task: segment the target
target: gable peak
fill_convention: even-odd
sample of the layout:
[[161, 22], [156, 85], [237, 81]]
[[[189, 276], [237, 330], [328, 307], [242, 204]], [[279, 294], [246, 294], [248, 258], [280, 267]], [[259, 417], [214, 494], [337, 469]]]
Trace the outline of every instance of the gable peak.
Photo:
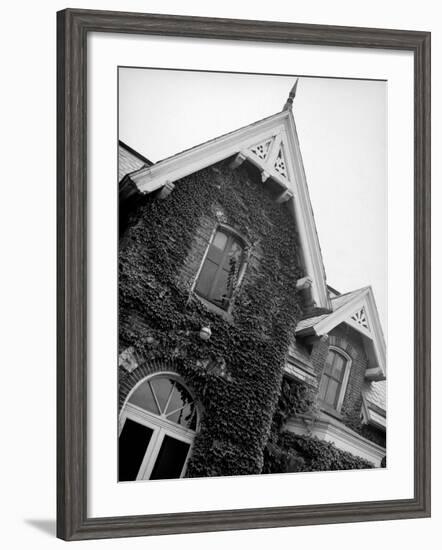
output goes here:
[[289, 95], [283, 108], [283, 112], [285, 110], [291, 110], [292, 108], [294, 97], [295, 99], [298, 84], [299, 78], [296, 78], [295, 82], [291, 89], [289, 93]]

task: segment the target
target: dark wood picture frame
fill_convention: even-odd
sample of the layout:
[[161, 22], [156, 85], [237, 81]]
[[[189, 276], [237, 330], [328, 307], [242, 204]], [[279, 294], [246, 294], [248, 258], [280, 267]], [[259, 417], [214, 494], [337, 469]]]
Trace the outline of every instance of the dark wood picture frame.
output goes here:
[[[68, 9], [57, 13], [57, 102], [57, 156], [58, 160], [57, 175], [58, 270], [57, 289], [58, 309], [57, 394], [57, 536], [66, 540], [72, 540], [290, 526], [425, 517], [430, 516], [430, 33], [423, 32], [240, 20]], [[414, 420], [414, 498], [382, 501], [149, 515], [87, 518], [87, 410], [87, 227], [86, 220], [87, 198], [87, 37], [89, 32], [105, 32], [301, 44], [308, 44], [412, 51], [414, 56], [414, 305], [414, 377], [415, 387]]]

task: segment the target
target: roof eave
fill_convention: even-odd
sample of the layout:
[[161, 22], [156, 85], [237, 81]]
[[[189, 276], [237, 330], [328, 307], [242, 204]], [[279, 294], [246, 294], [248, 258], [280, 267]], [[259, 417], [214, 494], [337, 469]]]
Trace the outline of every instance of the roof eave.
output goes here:
[[[131, 174], [131, 176], [141, 193], [149, 193], [161, 187], [168, 181], [174, 182], [188, 175], [234, 155], [238, 153], [244, 148], [252, 145], [261, 139], [265, 139], [268, 130], [275, 126], [275, 122], [281, 121], [281, 128], [287, 116], [287, 112], [280, 112], [252, 124], [216, 138], [167, 158], [149, 167], [143, 168]], [[243, 138], [245, 142], [238, 146], [238, 142]]]

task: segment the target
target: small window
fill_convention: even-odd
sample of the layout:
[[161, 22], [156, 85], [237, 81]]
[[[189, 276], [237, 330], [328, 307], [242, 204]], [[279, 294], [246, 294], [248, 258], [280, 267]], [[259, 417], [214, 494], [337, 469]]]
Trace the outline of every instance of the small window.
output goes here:
[[347, 374], [348, 359], [344, 355], [333, 349], [331, 349], [328, 353], [324, 369], [319, 388], [319, 398], [327, 405], [339, 411], [342, 402], [343, 394], [345, 390], [345, 382]]
[[195, 293], [199, 296], [205, 299], [226, 311], [229, 309], [233, 293], [239, 282], [244, 261], [244, 245], [240, 238], [224, 229], [220, 228], [215, 233], [209, 247], [195, 285]]

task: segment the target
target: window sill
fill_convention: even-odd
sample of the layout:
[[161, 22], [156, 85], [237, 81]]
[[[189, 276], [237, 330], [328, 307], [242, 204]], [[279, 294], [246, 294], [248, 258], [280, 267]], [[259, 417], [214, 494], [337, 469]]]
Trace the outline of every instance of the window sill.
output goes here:
[[229, 323], [233, 324], [233, 317], [231, 313], [227, 310], [222, 309], [211, 302], [200, 296], [193, 291], [192, 296], [195, 300], [196, 299], [206, 307], [209, 311], [214, 313], [224, 318]]
[[332, 406], [321, 400], [319, 400], [319, 406], [322, 412], [342, 422], [343, 418], [343, 417], [341, 413], [336, 409], [332, 407]]

